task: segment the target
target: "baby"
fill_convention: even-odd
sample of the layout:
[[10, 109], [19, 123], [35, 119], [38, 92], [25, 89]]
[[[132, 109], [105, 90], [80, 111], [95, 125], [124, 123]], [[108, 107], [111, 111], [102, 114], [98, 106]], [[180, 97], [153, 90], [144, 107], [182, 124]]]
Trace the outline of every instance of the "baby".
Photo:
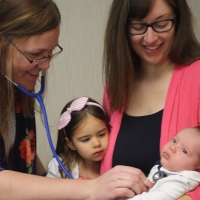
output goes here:
[[129, 198], [129, 200], [174, 200], [180, 197], [190, 190], [192, 190], [199, 185], [200, 181], [200, 172], [199, 174], [200, 166], [200, 127], [195, 127], [193, 128], [186, 128], [177, 133], [172, 139], [162, 147], [160, 154], [161, 159], [159, 164], [156, 164], [151, 170], [145, 183], [149, 188], [149, 192], [145, 192], [132, 198]]

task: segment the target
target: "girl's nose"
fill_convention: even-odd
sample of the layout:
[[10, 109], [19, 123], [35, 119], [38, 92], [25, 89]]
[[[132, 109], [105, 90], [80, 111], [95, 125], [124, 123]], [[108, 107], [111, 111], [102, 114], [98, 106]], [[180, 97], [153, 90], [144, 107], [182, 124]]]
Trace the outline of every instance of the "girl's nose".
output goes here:
[[95, 148], [100, 146], [101, 144], [99, 139], [98, 138], [94, 138], [93, 143], [93, 147]]

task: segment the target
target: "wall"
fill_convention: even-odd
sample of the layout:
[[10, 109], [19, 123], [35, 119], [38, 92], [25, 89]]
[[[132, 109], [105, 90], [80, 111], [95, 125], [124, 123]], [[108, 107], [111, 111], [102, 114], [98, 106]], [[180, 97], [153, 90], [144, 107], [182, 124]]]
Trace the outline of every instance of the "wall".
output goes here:
[[[100, 102], [102, 101], [103, 86], [102, 77], [102, 63], [103, 43], [104, 33], [109, 7], [112, 1], [113, 0], [55, 0], [60, 10], [62, 17], [61, 31], [59, 43], [64, 49], [61, 55], [60, 55], [52, 61], [51, 67], [49, 70], [47, 91], [45, 95], [45, 102], [47, 113], [49, 120], [50, 131], [54, 146], [56, 145], [57, 131], [57, 121], [64, 105], [69, 101], [80, 96], [89, 96]], [[47, 141], [45, 129], [41, 122], [41, 118], [38, 114], [36, 117], [37, 129], [37, 148], [39, 156], [46, 168], [48, 163], [48, 162], [53, 157]], [[200, 21], [196, 19], [200, 17], [198, 10], [200, 7], [200, 0], [187, 0], [192, 9], [195, 16], [194, 20], [195, 26], [195, 30], [199, 40], [200, 38]]]
[[[45, 97], [45, 101], [46, 109], [49, 120], [50, 131], [54, 145], [56, 145], [57, 133], [57, 121], [61, 111], [65, 104], [76, 97], [83, 96], [88, 96], [102, 103], [103, 84], [102, 77], [102, 65], [103, 43], [104, 32], [105, 28], [108, 11], [111, 1], [109, 0], [55, 0], [60, 10], [62, 17], [61, 31], [59, 43], [65, 50], [56, 58], [52, 62], [48, 74], [48, 88]], [[40, 115], [38, 115], [36, 120], [37, 126], [37, 147], [40, 158], [46, 167], [48, 162], [52, 158], [52, 154], [47, 142], [45, 130], [44, 126], [41, 123]]]
[[200, 0], [187, 0], [187, 1], [189, 5], [192, 10], [192, 13], [194, 17], [193, 19], [193, 23], [196, 35], [199, 41], [200, 41], [200, 19], [199, 21], [200, 15], [199, 9], [200, 7]]

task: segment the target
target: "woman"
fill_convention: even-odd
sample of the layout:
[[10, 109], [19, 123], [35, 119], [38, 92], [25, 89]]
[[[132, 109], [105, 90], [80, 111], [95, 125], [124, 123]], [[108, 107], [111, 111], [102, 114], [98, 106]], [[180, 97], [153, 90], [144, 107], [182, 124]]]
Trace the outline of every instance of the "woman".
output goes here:
[[[118, 165], [126, 165], [135, 167], [141, 169], [147, 175], [154, 164], [159, 158], [159, 150], [165, 143], [169, 141], [174, 134], [184, 128], [194, 126], [199, 126], [199, 97], [200, 81], [199, 77], [200, 71], [200, 46], [193, 32], [191, 16], [190, 10], [185, 0], [153, 0], [149, 1], [123, 0], [114, 0], [112, 4], [106, 31], [105, 38], [104, 64], [106, 83], [107, 84], [104, 95], [104, 107], [110, 115], [110, 123], [113, 128], [111, 130], [109, 147], [102, 163], [101, 169], [101, 173], [103, 173], [112, 167]], [[183, 198], [190, 199], [200, 199], [200, 188], [198, 187], [195, 191], [188, 194]]]
[[55, 3], [51, 0], [5, 0], [0, 2], [0, 95], [0, 191], [0, 199], [96, 199], [113, 199], [124, 196], [132, 197], [134, 195], [133, 191], [139, 193], [145, 190], [142, 180], [140, 186], [135, 187], [132, 180], [135, 176], [142, 179], [146, 178], [138, 170], [137, 174], [131, 167], [117, 167], [109, 172], [105, 175], [93, 180], [82, 180], [54, 179], [38, 176], [39, 172], [37, 168], [36, 158], [36, 138], [34, 112], [35, 101], [23, 94], [14, 86], [13, 82], [25, 88], [26, 90], [34, 92], [35, 85], [41, 71], [49, 68], [50, 64], [50, 60], [62, 52], [62, 47], [58, 44], [58, 40], [60, 29], [60, 13]]

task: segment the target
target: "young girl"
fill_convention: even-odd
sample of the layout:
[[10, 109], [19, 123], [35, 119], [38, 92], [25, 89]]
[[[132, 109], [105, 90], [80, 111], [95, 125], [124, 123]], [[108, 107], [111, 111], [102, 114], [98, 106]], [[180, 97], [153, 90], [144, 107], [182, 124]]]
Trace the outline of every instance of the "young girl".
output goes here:
[[[99, 176], [100, 167], [100, 163], [106, 151], [108, 144], [108, 134], [110, 128], [107, 115], [101, 106], [95, 101], [87, 97], [81, 97], [68, 103], [63, 109], [58, 123], [58, 137], [56, 151], [60, 158], [63, 164], [69, 172], [73, 177], [75, 179], [93, 179]], [[58, 178], [66, 178], [65, 174], [59, 166], [55, 158], [53, 158], [50, 162], [48, 166], [48, 170], [47, 177]]]

